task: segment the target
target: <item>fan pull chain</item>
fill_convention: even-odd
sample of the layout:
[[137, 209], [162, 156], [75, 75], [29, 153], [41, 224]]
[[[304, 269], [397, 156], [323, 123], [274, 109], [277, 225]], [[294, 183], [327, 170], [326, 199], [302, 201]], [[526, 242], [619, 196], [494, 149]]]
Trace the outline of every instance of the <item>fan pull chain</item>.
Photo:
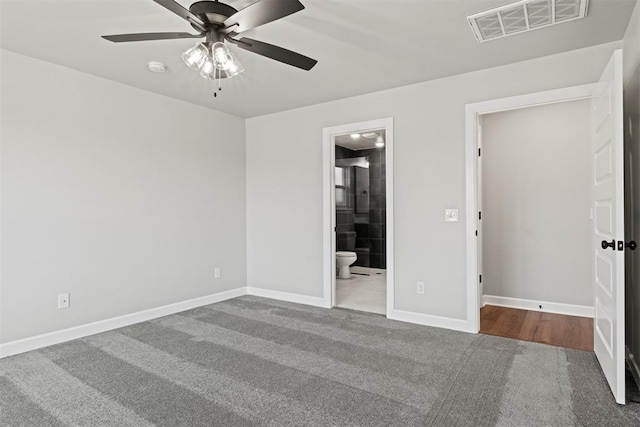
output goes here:
[[214, 89], [214, 97], [217, 97], [218, 93], [216, 92], [221, 92], [222, 90], [222, 76], [221, 78], [222, 72], [223, 71], [216, 68], [214, 70], [214, 85], [218, 88], [216, 89], [218, 90]]
[[[219, 87], [220, 86], [219, 79], [219, 74], [218, 76], [219, 71], [216, 66], [216, 68], [214, 70], [214, 85]], [[217, 97], [217, 93], [215, 89], [214, 90], [214, 97]]]

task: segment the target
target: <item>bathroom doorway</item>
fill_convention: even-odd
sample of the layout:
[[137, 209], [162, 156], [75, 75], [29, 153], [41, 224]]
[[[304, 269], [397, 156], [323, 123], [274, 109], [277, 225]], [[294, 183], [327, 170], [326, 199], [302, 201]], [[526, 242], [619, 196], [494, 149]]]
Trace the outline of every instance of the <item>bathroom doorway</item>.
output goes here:
[[330, 174], [325, 183], [329, 188], [330, 246], [328, 251], [331, 264], [329, 278], [332, 307], [336, 307], [385, 315], [391, 299], [388, 292], [392, 287], [392, 256], [389, 249], [393, 247], [390, 237], [389, 210], [389, 168], [391, 133], [385, 123], [377, 124], [370, 122], [339, 129], [328, 138], [330, 159], [329, 164]]

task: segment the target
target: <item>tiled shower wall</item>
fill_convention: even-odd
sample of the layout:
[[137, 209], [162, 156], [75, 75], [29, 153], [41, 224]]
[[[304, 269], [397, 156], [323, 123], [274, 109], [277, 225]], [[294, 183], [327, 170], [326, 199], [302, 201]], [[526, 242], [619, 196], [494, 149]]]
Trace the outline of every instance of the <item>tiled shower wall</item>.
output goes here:
[[[336, 159], [363, 157], [368, 157], [369, 165], [369, 207], [368, 216], [357, 215], [357, 221], [353, 208], [355, 204], [353, 198], [350, 204], [351, 208], [336, 210], [337, 250], [346, 250], [344, 240], [339, 237], [341, 232], [356, 231], [356, 238], [355, 251], [358, 255], [358, 259], [354, 265], [386, 269], [386, 219], [385, 148], [379, 148], [355, 151], [336, 146]], [[348, 197], [354, 198], [355, 178], [355, 173], [351, 173], [350, 191], [346, 192]]]

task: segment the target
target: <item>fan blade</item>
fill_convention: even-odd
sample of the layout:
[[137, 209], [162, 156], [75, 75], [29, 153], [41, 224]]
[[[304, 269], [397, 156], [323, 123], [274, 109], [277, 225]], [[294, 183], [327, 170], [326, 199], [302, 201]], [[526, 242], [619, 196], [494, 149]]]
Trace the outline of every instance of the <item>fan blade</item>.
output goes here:
[[225, 20], [223, 25], [228, 28], [238, 24], [238, 28], [234, 29], [235, 32], [243, 32], [248, 30], [284, 17], [304, 9], [304, 6], [297, 0], [260, 0], [239, 11]]
[[199, 31], [205, 32], [206, 30], [205, 23], [196, 15], [192, 13], [173, 0], [152, 0], [162, 6], [196, 26]]
[[311, 69], [317, 64], [317, 60], [308, 57], [284, 48], [273, 45], [249, 38], [244, 37], [239, 40], [228, 39], [239, 47], [252, 52], [275, 60], [307, 71]]
[[161, 33], [148, 33], [126, 34], [113, 35], [101, 36], [105, 39], [115, 43], [124, 42], [148, 41], [155, 40], [175, 39], [192, 38], [202, 38], [202, 35], [197, 35], [181, 32], [165, 32]]

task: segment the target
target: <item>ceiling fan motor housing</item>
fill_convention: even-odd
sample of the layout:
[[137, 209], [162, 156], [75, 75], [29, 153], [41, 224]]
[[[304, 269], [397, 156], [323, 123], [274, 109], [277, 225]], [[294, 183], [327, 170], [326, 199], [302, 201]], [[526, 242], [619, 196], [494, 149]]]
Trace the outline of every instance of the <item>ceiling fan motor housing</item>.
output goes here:
[[[224, 27], [224, 21], [229, 17], [237, 13], [236, 9], [226, 4], [215, 1], [199, 1], [194, 3], [189, 7], [189, 11], [202, 19], [208, 29], [220, 28]], [[200, 29], [192, 23], [192, 27], [198, 30]]]

